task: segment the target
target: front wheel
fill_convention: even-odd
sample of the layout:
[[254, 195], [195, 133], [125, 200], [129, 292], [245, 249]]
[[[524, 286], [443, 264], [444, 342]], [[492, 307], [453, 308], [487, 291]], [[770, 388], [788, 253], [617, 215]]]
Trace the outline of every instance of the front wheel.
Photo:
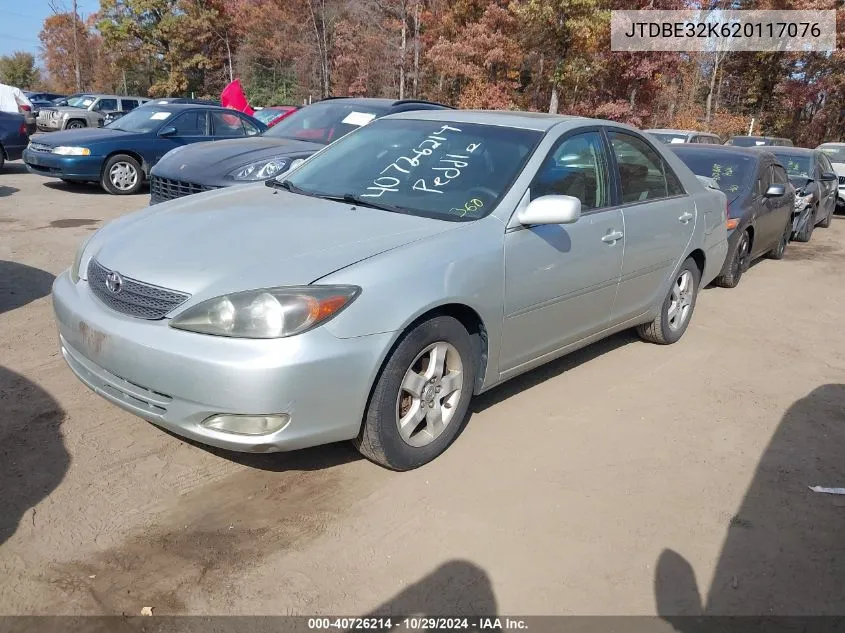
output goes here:
[[388, 359], [376, 383], [365, 416], [360, 435], [354, 442], [359, 451], [370, 460], [393, 470], [404, 471], [416, 468], [432, 460], [444, 452], [461, 431], [466, 418], [475, 380], [476, 367], [470, 335], [459, 321], [449, 316], [439, 316], [420, 324], [403, 337]]
[[649, 323], [640, 325], [637, 329], [638, 333], [644, 340], [659, 344], [669, 344], [674, 343], [682, 337], [690, 321], [695, 307], [701, 273], [695, 260], [688, 258], [684, 263], [674, 278], [667, 295], [660, 308], [658, 315]]
[[109, 158], [106, 162], [101, 177], [101, 186], [109, 193], [116, 195], [127, 195], [137, 193], [143, 184], [142, 170], [140, 165], [132, 156], [118, 154]]
[[82, 121], [74, 120], [68, 122], [64, 128], [68, 130], [73, 129], [79, 129], [87, 127]]

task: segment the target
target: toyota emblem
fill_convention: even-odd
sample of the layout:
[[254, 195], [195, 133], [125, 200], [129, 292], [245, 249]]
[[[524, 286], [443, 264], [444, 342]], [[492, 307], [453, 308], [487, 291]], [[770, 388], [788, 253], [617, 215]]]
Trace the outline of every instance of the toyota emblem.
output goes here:
[[112, 271], [107, 275], [105, 283], [107, 289], [112, 293], [116, 294], [121, 292], [123, 285], [123, 279], [121, 275], [116, 271]]

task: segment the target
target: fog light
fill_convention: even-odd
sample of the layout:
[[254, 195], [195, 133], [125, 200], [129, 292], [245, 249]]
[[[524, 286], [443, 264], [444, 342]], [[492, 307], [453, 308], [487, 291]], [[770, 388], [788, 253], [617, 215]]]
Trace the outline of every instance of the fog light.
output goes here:
[[265, 435], [279, 431], [289, 423], [291, 417], [287, 414], [267, 415], [232, 415], [222, 414], [213, 416], [205, 420], [201, 425], [207, 428], [223, 432], [244, 435]]

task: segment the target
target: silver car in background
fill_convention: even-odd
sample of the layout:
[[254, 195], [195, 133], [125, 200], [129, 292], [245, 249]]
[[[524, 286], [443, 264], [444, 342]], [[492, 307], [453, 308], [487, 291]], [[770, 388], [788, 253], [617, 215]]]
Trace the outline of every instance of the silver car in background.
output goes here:
[[413, 111], [378, 119], [327, 147], [278, 180], [213, 191], [161, 204], [114, 220], [82, 245], [71, 269], [58, 277], [52, 290], [63, 355], [76, 375], [96, 392], [126, 410], [192, 440], [239, 451], [273, 452], [351, 439], [367, 458], [397, 471], [418, 467], [442, 453], [462, 430], [472, 395], [620, 330], [636, 327], [644, 339], [663, 344], [678, 341], [690, 323], [699, 289], [717, 276], [726, 255], [726, 196], [704, 186], [674, 154], [631, 127], [607, 121], [537, 114], [458, 111]]
[[107, 113], [118, 111], [123, 112], [130, 111], [151, 100], [144, 97], [94, 94], [80, 94], [68, 98], [67, 105], [40, 109], [36, 123], [39, 131], [47, 132], [90, 127], [100, 127], [104, 125]]

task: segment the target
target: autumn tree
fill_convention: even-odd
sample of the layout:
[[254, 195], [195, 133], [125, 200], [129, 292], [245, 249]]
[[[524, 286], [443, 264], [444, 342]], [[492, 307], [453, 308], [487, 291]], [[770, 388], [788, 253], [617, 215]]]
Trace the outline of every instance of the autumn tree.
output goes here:
[[10, 55], [0, 57], [0, 82], [21, 88], [31, 88], [36, 86], [40, 81], [40, 73], [35, 63], [34, 55], [26, 52], [18, 51]]

